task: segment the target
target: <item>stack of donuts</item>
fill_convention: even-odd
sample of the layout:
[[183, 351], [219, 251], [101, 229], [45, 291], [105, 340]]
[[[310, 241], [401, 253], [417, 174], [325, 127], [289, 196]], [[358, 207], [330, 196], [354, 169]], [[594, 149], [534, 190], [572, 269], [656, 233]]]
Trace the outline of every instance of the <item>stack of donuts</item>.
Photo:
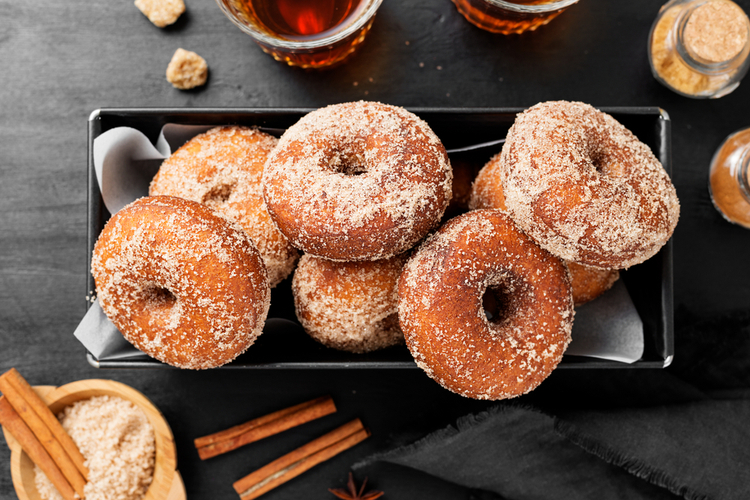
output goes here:
[[101, 307], [127, 339], [147, 354], [175, 366], [198, 369], [224, 365], [246, 350], [262, 331], [273, 287], [291, 274], [296, 314], [308, 335], [327, 346], [360, 354], [405, 342], [419, 367], [444, 387], [464, 396], [481, 399], [501, 399], [521, 395], [537, 387], [559, 363], [570, 340], [575, 307], [611, 287], [620, 270], [650, 259], [671, 236], [680, 212], [672, 182], [650, 150], [613, 118], [583, 103], [543, 102], [518, 115], [502, 151], [476, 175], [455, 176], [442, 142], [422, 119], [401, 108], [372, 101], [330, 105], [307, 114], [277, 139], [250, 127], [217, 127], [190, 140], [163, 163], [151, 185], [150, 196], [135, 201], [109, 219], [95, 246], [92, 267]]

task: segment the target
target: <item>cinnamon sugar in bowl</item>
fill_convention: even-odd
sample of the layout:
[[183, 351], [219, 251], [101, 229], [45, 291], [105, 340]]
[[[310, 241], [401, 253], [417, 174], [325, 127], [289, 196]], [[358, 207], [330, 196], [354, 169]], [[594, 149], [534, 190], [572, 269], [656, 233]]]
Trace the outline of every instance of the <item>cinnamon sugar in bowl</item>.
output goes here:
[[[57, 415], [76, 404], [91, 401], [99, 404], [121, 400], [131, 403], [144, 414], [153, 432], [155, 450], [153, 465], [153, 472], [148, 489], [142, 497], [143, 500], [182, 500], [186, 498], [184, 487], [179, 473], [176, 469], [176, 450], [171, 429], [161, 413], [143, 394], [128, 386], [115, 381], [92, 379], [70, 383], [60, 387], [40, 386], [34, 388], [53, 413]], [[43, 500], [35, 481], [36, 477], [34, 464], [13, 437], [6, 433], [5, 437], [11, 450], [11, 476], [19, 500]], [[106, 427], [106, 424], [115, 422], [103, 422], [98, 427]]]

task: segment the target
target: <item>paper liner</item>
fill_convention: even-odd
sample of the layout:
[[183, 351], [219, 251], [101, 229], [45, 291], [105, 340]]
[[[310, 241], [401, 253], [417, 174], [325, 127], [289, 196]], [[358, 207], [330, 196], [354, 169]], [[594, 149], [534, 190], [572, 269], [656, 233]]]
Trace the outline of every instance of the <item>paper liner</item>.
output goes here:
[[[162, 160], [194, 136], [211, 128], [211, 126], [188, 126], [169, 124], [162, 129], [155, 147], [143, 133], [133, 128], [122, 127], [111, 129], [94, 139], [94, 166], [105, 206], [113, 214], [129, 203], [142, 196], [147, 196], [150, 181], [157, 171]], [[642, 356], [644, 347], [643, 324], [621, 279], [613, 287], [599, 298], [576, 309], [571, 343], [565, 354], [591, 357], [629, 363], [636, 361]], [[74, 333], [76, 337], [98, 361], [138, 358], [146, 356], [130, 344], [107, 318], [95, 300]]]

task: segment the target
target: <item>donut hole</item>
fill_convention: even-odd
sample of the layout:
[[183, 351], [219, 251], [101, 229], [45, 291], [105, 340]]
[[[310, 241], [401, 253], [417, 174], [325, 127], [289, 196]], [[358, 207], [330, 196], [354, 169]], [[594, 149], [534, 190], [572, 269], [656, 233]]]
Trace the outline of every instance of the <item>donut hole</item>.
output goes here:
[[146, 302], [151, 307], [155, 309], [161, 309], [170, 308], [177, 302], [177, 297], [167, 288], [154, 283], [147, 285], [143, 291]]
[[355, 176], [363, 174], [367, 172], [367, 168], [364, 154], [355, 147], [349, 147], [337, 152], [330, 157], [329, 168], [335, 172], [350, 176]]
[[211, 188], [204, 196], [202, 200], [202, 203], [209, 206], [215, 206], [220, 205], [228, 201], [235, 187], [235, 183], [221, 183]]
[[604, 153], [601, 151], [594, 151], [590, 156], [591, 166], [600, 174], [605, 173], [605, 169], [606, 161]]
[[485, 316], [492, 327], [498, 327], [514, 316], [522, 305], [525, 295], [526, 297], [524, 282], [513, 278], [513, 276], [506, 274], [493, 281], [485, 290], [482, 296], [482, 305]]
[[506, 288], [502, 286], [491, 286], [486, 289], [482, 299], [482, 303], [485, 315], [487, 319], [491, 324], [496, 325], [500, 324], [509, 316], [512, 309], [512, 296]]
[[593, 151], [590, 155], [591, 166], [595, 169], [598, 174], [609, 178], [625, 176], [625, 161], [616, 154], [604, 148]]

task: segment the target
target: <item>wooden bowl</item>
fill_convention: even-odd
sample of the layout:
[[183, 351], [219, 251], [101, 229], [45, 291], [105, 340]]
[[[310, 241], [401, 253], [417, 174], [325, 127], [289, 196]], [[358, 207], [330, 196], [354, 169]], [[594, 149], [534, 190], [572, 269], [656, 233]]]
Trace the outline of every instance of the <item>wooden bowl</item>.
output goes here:
[[[59, 387], [47, 386], [37, 386], [33, 388], [56, 415], [66, 407], [78, 401], [104, 395], [115, 396], [132, 402], [143, 410], [154, 430], [156, 450], [153, 481], [142, 500], [185, 500], [186, 496], [183, 482], [176, 468], [176, 450], [171, 429], [161, 413], [144, 395], [129, 386], [115, 381], [95, 379], [74, 382]], [[34, 481], [34, 464], [13, 437], [3, 429], [5, 437], [11, 451], [11, 470], [12, 480], [19, 500], [41, 500]]]

